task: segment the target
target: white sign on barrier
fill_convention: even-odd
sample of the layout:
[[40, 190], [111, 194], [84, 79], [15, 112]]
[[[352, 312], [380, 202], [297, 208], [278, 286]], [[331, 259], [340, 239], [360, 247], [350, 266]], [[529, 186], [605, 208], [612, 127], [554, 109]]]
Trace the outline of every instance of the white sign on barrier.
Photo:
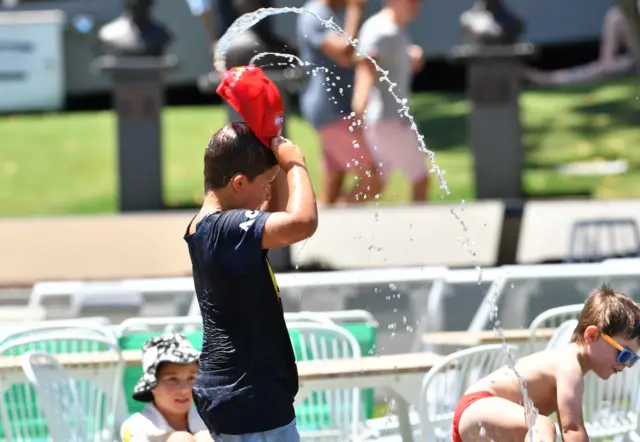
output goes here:
[[65, 21], [63, 12], [58, 11], [0, 12], [0, 112], [8, 112], [38, 110], [54, 110], [63, 107], [65, 94], [64, 79], [64, 55], [63, 30]]

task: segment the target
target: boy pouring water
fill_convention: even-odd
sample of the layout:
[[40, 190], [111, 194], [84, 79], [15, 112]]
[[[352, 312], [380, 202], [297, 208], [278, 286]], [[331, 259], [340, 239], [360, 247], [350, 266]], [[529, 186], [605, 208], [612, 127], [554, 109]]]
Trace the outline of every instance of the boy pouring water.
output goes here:
[[[251, 67], [237, 68], [227, 73], [218, 93], [234, 107], [247, 122], [227, 124], [212, 136], [204, 155], [205, 200], [200, 211], [188, 226], [185, 236], [192, 262], [194, 283], [203, 321], [203, 347], [193, 394], [198, 411], [216, 441], [233, 442], [273, 441], [298, 442], [293, 401], [298, 389], [298, 377], [295, 359], [284, 317], [279, 289], [267, 256], [267, 250], [292, 244], [310, 237], [317, 227], [317, 211], [314, 193], [301, 150], [291, 142], [278, 136], [282, 122], [283, 105], [276, 88], [260, 69]], [[272, 185], [278, 185], [280, 179], [289, 195], [270, 201]]]

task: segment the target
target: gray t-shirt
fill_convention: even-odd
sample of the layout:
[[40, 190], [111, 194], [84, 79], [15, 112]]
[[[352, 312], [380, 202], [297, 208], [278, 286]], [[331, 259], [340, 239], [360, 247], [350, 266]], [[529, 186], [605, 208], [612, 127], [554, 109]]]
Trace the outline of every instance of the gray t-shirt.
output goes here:
[[[411, 43], [408, 33], [380, 14], [376, 14], [363, 23], [358, 39], [361, 51], [370, 56], [375, 57], [379, 66], [389, 72], [388, 79], [397, 85], [393, 90], [399, 98], [409, 98], [411, 90], [412, 68], [408, 49]], [[368, 99], [366, 117], [367, 123], [373, 123], [386, 119], [396, 117], [401, 106], [390, 93], [388, 83], [376, 81]]]
[[[325, 67], [332, 72], [328, 74], [322, 71], [311, 76], [305, 88], [301, 92], [300, 97], [301, 113], [317, 130], [323, 126], [337, 121], [349, 115], [351, 111], [351, 104], [353, 76], [353, 70], [337, 67], [334, 62], [322, 53], [321, 46], [330, 31], [315, 17], [310, 14], [305, 13], [299, 15], [297, 21], [297, 36], [301, 60], [312, 63], [308, 68]], [[315, 0], [305, 3], [304, 8], [316, 14], [323, 19], [327, 20], [333, 16], [334, 12], [327, 6]], [[334, 16], [334, 22], [339, 22]]]

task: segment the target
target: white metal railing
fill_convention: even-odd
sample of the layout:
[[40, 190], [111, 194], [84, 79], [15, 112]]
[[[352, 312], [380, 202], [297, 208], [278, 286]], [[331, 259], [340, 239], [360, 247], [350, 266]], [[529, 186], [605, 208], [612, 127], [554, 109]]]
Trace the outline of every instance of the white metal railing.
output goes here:
[[[355, 287], [369, 285], [416, 283], [424, 282], [431, 285], [424, 295], [425, 313], [420, 319], [416, 328], [415, 336], [419, 336], [426, 331], [437, 331], [442, 329], [444, 313], [443, 305], [444, 299], [458, 285], [473, 285], [478, 279], [478, 273], [475, 269], [452, 270], [445, 267], [413, 267], [407, 268], [358, 270], [298, 273], [277, 273], [278, 284], [281, 290], [325, 288]], [[193, 279], [189, 276], [179, 278], [153, 278], [129, 279], [113, 282], [93, 282], [77, 281], [41, 282], [34, 285], [29, 301], [29, 310], [37, 311], [57, 297], [67, 297], [69, 306], [73, 304], [76, 294], [90, 292], [105, 293], [110, 290], [127, 293], [137, 293], [142, 295], [142, 302], [162, 297], [172, 299], [177, 295], [188, 296], [191, 301], [188, 315], [199, 315], [199, 310], [194, 291]], [[482, 281], [490, 284], [502, 274], [502, 269], [498, 268], [482, 269]], [[413, 349], [420, 350], [420, 339], [416, 338]]]
[[[276, 275], [280, 289], [344, 286], [355, 286], [373, 284], [419, 282], [430, 282], [443, 279], [449, 270], [445, 267], [414, 267], [410, 268], [383, 269], [296, 273], [280, 273]], [[129, 279], [116, 282], [93, 282], [77, 281], [41, 282], [34, 285], [29, 301], [29, 306], [34, 308], [44, 305], [48, 298], [66, 296], [70, 297], [74, 294], [100, 285], [120, 291], [137, 292], [149, 297], [164, 295], [173, 295], [181, 293], [194, 294], [194, 283], [190, 276], [180, 278], [163, 278]]]
[[[444, 300], [458, 286], [475, 284], [479, 275], [475, 269], [454, 270], [443, 267], [413, 267], [409, 268], [336, 271], [300, 273], [277, 273], [278, 284], [282, 290], [299, 289], [354, 287], [381, 284], [423, 283], [431, 285], [424, 295], [425, 311], [415, 332], [417, 337], [426, 331], [442, 331], [444, 324]], [[478, 308], [468, 328], [471, 332], [487, 328], [492, 307], [488, 302], [493, 295], [498, 304], [508, 288], [514, 284], [530, 281], [569, 280], [581, 281], [599, 279], [601, 283], [613, 278], [624, 278], [636, 280], [640, 284], [640, 260], [610, 260], [600, 263], [576, 264], [522, 265], [482, 269], [482, 281], [491, 285], [482, 299], [478, 290]], [[183, 294], [191, 304], [190, 315], [199, 313], [191, 277], [178, 278], [129, 279], [107, 284], [113, 287], [120, 287], [123, 291], [143, 293], [145, 301], [163, 295], [172, 299], [177, 294]], [[35, 284], [28, 305], [36, 311], [46, 304], [48, 298], [59, 296], [73, 297], [74, 293], [85, 290], [93, 285], [105, 283], [76, 281], [66, 282], [44, 282]], [[416, 339], [414, 350], [420, 349], [419, 339]], [[558, 305], [562, 305], [564, 301], [559, 298]]]
[[[636, 260], [610, 260], [600, 263], [529, 265], [505, 266], [501, 268], [503, 272], [502, 276], [493, 281], [473, 319], [468, 329], [470, 331], [479, 331], [485, 329], [488, 325], [492, 311], [501, 299], [508, 287], [515, 283], [527, 281], [572, 280], [578, 282], [583, 280], [598, 279], [602, 282], [606, 282], [613, 278], [629, 278], [640, 283], [640, 266]], [[558, 306], [566, 304], [559, 296]], [[585, 298], [589, 294], [585, 291]]]

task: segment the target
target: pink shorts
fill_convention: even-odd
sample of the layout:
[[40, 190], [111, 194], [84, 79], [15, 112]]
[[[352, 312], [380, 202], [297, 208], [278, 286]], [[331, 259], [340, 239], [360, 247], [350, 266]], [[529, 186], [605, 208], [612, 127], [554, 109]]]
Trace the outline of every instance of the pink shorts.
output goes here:
[[385, 183], [392, 169], [399, 169], [410, 182], [416, 182], [428, 176], [428, 170], [426, 166], [426, 155], [419, 150], [420, 145], [416, 135], [411, 129], [409, 123], [404, 119], [399, 117], [383, 120], [369, 125], [365, 131], [365, 137], [370, 147], [371, 153], [376, 160], [381, 180]]
[[361, 127], [357, 126], [353, 128], [353, 132], [349, 130], [352, 124], [352, 120], [348, 120], [340, 119], [340, 120], [330, 124], [321, 127], [319, 131], [324, 165], [326, 170], [344, 172], [356, 171], [360, 169], [365, 165], [371, 166], [375, 163], [366, 145]]

